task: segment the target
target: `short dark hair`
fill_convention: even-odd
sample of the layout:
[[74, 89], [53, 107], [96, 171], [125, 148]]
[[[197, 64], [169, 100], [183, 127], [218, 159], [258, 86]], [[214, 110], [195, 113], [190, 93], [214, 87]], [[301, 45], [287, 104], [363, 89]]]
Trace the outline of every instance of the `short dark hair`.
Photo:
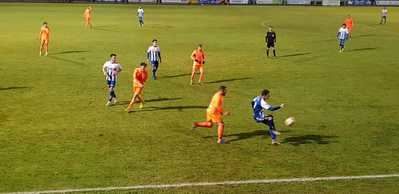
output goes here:
[[343, 25], [342, 23], [342, 26], [346, 26], [345, 22]]
[[197, 44], [199, 45], [197, 46], [202, 48], [202, 44]]
[[117, 55], [113, 53], [109, 55], [111, 56], [109, 57], [114, 57], [115, 56], [116, 58]]
[[157, 42], [157, 39], [153, 39], [152, 42]]
[[44, 20], [43, 25], [46, 25], [49, 24], [45, 21]]
[[143, 62], [142, 63], [141, 61], [140, 66], [142, 66], [146, 67], [147, 65], [147, 63]]
[[225, 86], [221, 86], [220, 85], [219, 90], [223, 90], [223, 91], [227, 89], [227, 87]]
[[261, 95], [264, 96], [268, 95], [269, 93], [270, 95], [270, 91], [267, 89], [265, 89], [261, 91]]

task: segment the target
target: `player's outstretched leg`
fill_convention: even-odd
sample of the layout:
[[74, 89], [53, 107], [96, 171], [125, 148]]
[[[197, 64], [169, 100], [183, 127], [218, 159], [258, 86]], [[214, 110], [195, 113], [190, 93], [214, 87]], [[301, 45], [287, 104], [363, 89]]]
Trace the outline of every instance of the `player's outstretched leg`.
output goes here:
[[273, 117], [272, 115], [268, 115], [263, 122], [264, 123], [267, 125], [268, 125], [269, 129], [269, 133], [271, 137], [272, 141], [273, 146], [274, 145], [277, 145], [281, 144], [277, 141], [277, 135], [280, 135], [280, 133], [276, 130]]
[[272, 48], [274, 57], [276, 57], [276, 51], [274, 47]]
[[269, 57], [269, 48], [267, 48], [266, 51], [267, 57]]
[[108, 100], [106, 104], [106, 106], [110, 106], [112, 103], [112, 101], [115, 97], [116, 99], [116, 93], [115, 95], [114, 88], [113, 87], [109, 87], [109, 96]]
[[192, 129], [196, 129], [198, 127], [208, 128], [212, 128], [213, 124], [212, 122], [207, 121], [205, 122], [194, 122], [192, 126]]

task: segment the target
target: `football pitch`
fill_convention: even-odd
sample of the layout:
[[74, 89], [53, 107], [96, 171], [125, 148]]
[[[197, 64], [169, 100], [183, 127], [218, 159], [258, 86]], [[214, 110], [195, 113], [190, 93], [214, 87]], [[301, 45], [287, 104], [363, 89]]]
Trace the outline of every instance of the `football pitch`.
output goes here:
[[[145, 26], [139, 28], [136, 16], [137, 5], [93, 5], [93, 29], [84, 29], [82, 15], [86, 4], [10, 4], [0, 3], [0, 20], [3, 27], [0, 33], [1, 78], [0, 89], [0, 192], [13, 192], [169, 184], [289, 178], [399, 174], [399, 55], [399, 8], [389, 8], [388, 25], [378, 25], [380, 8], [375, 7], [349, 8], [256, 6], [145, 6]], [[321, 182], [205, 186], [163, 189], [144, 189], [123, 191], [123, 193], [385, 193], [399, 193], [398, 185], [399, 177], [380, 179], [358, 180], [340, 180]], [[128, 113], [124, 111], [132, 94], [132, 72], [137, 65], [146, 59], [145, 53], [153, 38], [158, 38], [164, 60], [160, 67], [158, 81], [148, 80], [145, 90], [146, 107]], [[224, 118], [226, 144], [216, 144], [217, 133], [215, 128], [190, 130], [192, 122], [204, 120], [206, 108], [213, 94], [221, 84], [227, 86], [228, 93], [225, 99], [225, 109], [233, 114]], [[250, 102], [264, 88], [271, 90], [270, 104], [284, 103], [286, 107], [274, 113], [277, 127], [282, 130], [280, 146], [272, 146], [265, 125], [254, 123]], [[107, 87], [101, 70], [110, 53], [116, 53], [123, 68], [116, 89], [119, 102], [114, 106], [106, 107]], [[192, 63], [189, 55], [199, 43], [203, 44], [207, 56], [204, 85], [189, 86]], [[343, 53], [338, 53], [337, 31], [347, 14], [353, 15], [355, 23], [352, 37]], [[42, 21], [47, 21], [52, 32], [48, 57], [40, 57], [38, 35]], [[272, 25], [277, 34], [277, 57], [266, 58], [264, 36], [268, 25]], [[289, 115], [296, 118], [295, 126], [287, 127], [282, 123]]]

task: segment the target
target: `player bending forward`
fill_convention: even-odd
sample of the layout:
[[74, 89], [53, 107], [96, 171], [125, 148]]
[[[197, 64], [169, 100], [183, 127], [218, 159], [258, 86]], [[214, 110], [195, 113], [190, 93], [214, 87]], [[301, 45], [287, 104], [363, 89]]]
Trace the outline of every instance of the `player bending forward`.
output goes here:
[[130, 112], [132, 108], [134, 103], [140, 103], [140, 108], [143, 108], [144, 103], [144, 99], [143, 94], [144, 85], [148, 77], [148, 74], [146, 69], [147, 65], [146, 63], [142, 62], [139, 67], [134, 70], [133, 77], [133, 96], [126, 110], [128, 112]]
[[284, 107], [284, 103], [278, 106], [273, 106], [269, 104], [265, 101], [270, 98], [270, 91], [266, 89], [264, 89], [261, 93], [261, 95], [254, 98], [251, 104], [253, 109], [253, 114], [254, 120], [258, 123], [262, 123], [268, 126], [269, 128], [269, 133], [271, 137], [273, 145], [277, 145], [281, 144], [277, 141], [277, 135], [281, 134], [277, 131], [277, 130], [274, 123], [274, 119], [272, 115], [271, 114], [265, 115], [264, 111], [272, 111], [272, 112]]
[[204, 122], [194, 122], [192, 128], [194, 129], [198, 127], [200, 127], [211, 128], [215, 122], [218, 126], [218, 138], [217, 143], [219, 144], [223, 144], [224, 142], [223, 138], [224, 128], [223, 116], [228, 115], [229, 115], [229, 112], [225, 112], [223, 109], [224, 99], [227, 93], [227, 88], [224, 86], [220, 86], [218, 92], [215, 93], [211, 100], [209, 107], [207, 108], [206, 115], [206, 121]]

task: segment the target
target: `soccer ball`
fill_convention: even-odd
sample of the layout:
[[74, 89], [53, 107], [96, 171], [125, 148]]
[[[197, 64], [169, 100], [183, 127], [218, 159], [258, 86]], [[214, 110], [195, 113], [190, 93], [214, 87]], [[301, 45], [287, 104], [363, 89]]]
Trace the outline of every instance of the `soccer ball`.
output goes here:
[[284, 122], [285, 125], [288, 126], [292, 126], [295, 122], [295, 118], [293, 117], [288, 117]]

